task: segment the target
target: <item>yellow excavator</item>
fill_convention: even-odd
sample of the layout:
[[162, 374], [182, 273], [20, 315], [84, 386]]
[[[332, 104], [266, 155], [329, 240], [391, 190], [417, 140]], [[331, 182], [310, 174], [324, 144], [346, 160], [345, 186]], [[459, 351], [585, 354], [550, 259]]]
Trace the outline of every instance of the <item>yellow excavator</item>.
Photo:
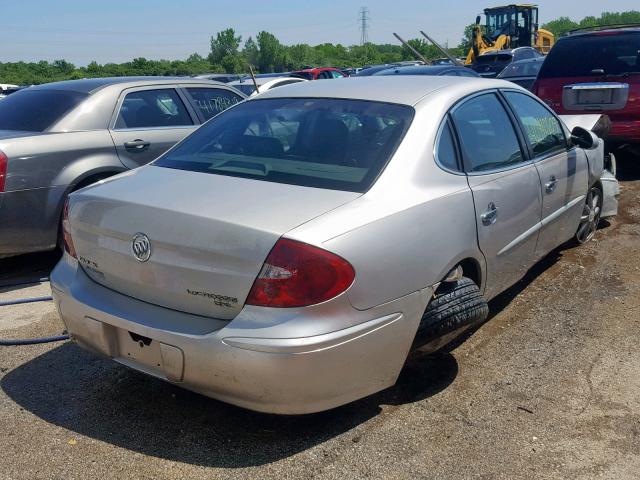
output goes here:
[[475, 59], [482, 54], [488, 52], [527, 46], [535, 48], [545, 55], [549, 52], [555, 41], [554, 36], [550, 31], [540, 28], [538, 24], [538, 6], [531, 4], [514, 4], [510, 5], [484, 9], [486, 21], [484, 33], [481, 24], [481, 17], [477, 16], [472, 35], [472, 46], [467, 56], [465, 64], [469, 65], [474, 63]]

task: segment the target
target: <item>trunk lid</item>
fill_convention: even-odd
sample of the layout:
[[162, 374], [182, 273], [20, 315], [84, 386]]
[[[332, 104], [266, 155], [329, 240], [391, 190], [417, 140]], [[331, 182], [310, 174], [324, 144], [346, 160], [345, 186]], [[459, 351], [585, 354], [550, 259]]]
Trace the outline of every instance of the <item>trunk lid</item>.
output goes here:
[[[222, 319], [231, 319], [239, 313], [269, 251], [284, 233], [362, 195], [357, 193], [306, 187], [172, 169], [149, 165], [72, 194], [69, 213], [72, 237], [81, 266], [93, 280], [111, 289], [138, 299], [180, 311]], [[133, 241], [136, 234], [144, 234], [150, 242], [151, 254], [147, 261], [139, 261], [134, 255]], [[137, 236], [137, 249], [143, 253], [146, 240]]]

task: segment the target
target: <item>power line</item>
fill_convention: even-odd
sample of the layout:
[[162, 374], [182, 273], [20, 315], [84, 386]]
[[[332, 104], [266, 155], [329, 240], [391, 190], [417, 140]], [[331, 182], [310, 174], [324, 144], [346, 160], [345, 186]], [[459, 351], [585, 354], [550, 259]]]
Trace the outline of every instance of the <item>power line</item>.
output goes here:
[[360, 44], [365, 45], [368, 41], [368, 31], [370, 18], [369, 9], [366, 7], [361, 7], [359, 11], [359, 15], [358, 19], [360, 32]]

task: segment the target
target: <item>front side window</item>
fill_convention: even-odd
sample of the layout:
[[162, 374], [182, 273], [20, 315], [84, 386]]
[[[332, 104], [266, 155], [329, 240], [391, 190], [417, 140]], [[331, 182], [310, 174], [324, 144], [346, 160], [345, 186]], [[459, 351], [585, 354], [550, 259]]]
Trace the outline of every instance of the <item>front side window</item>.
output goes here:
[[245, 102], [217, 116], [168, 153], [154, 162], [156, 166], [305, 186], [359, 192], [367, 191], [384, 168], [400, 143], [413, 118], [414, 110], [408, 106], [376, 102], [319, 98], [279, 98]]
[[495, 94], [491, 93], [472, 98], [453, 110], [452, 115], [459, 137], [465, 163], [465, 167], [468, 172], [479, 172], [510, 167], [521, 163], [524, 158], [512, 123], [507, 113]]
[[[194, 105], [203, 115], [206, 121], [214, 116], [239, 102], [244, 99], [240, 96], [228, 90], [216, 88], [187, 88], [187, 91], [191, 97]], [[246, 95], [250, 95], [256, 89], [252, 82], [250, 85], [252, 91]]]
[[194, 125], [192, 120], [182, 101], [174, 89], [158, 89], [154, 90], [145, 90], [128, 93], [124, 99], [117, 118], [115, 128], [120, 129], [183, 126]]
[[535, 158], [549, 153], [566, 150], [567, 145], [563, 130], [555, 116], [550, 113], [541, 103], [527, 95], [514, 92], [504, 92], [505, 96], [513, 108], [523, 127], [525, 134], [534, 154]]

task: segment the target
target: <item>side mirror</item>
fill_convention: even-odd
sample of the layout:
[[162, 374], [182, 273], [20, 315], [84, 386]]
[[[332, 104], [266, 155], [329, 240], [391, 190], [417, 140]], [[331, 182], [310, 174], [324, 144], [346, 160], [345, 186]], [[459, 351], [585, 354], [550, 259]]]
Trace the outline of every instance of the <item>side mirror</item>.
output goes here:
[[588, 130], [578, 126], [576, 126], [571, 133], [571, 140], [572, 144], [578, 147], [589, 150], [597, 147], [598, 143], [598, 137], [592, 132]]

